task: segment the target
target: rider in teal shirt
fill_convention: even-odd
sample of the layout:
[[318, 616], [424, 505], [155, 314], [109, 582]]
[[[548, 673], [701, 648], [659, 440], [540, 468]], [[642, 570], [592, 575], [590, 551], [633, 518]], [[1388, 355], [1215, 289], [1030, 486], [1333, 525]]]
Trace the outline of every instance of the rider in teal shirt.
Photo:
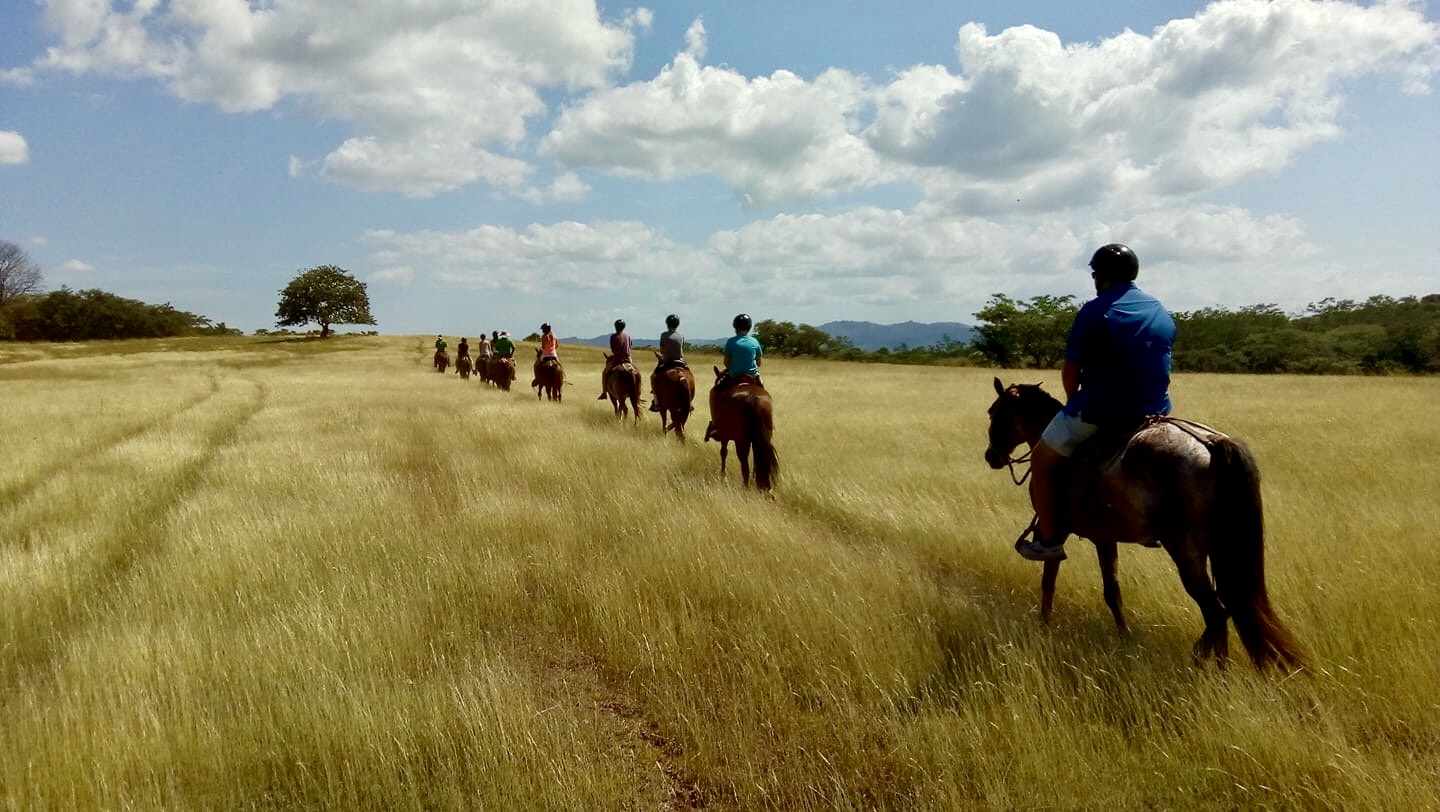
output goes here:
[[743, 313], [736, 316], [732, 323], [737, 334], [728, 340], [724, 349], [725, 375], [717, 384], [717, 388], [724, 389], [734, 384], [742, 376], [748, 375], [754, 378], [757, 384], [761, 384], [759, 370], [760, 360], [763, 353], [759, 341], [749, 334], [752, 324], [751, 316]]

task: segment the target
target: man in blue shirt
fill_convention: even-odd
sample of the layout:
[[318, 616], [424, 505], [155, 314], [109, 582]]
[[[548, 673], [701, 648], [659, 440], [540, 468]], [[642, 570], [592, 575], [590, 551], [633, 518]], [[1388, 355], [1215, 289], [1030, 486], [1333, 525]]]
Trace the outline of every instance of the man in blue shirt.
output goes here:
[[1071, 326], [1061, 375], [1067, 401], [1032, 449], [1030, 495], [1037, 517], [1036, 535], [1016, 547], [1018, 553], [1031, 561], [1064, 560], [1063, 544], [1068, 534], [1060, 526], [1055, 470], [1060, 461], [1071, 456], [1079, 444], [1105, 427], [1135, 425], [1148, 415], [1167, 414], [1172, 410], [1168, 390], [1171, 368], [1171, 351], [1176, 332], [1174, 320], [1157, 299], [1141, 291], [1134, 283], [1139, 271], [1138, 259], [1129, 246], [1109, 243], [1096, 251], [1090, 263], [1097, 297], [1083, 305]]

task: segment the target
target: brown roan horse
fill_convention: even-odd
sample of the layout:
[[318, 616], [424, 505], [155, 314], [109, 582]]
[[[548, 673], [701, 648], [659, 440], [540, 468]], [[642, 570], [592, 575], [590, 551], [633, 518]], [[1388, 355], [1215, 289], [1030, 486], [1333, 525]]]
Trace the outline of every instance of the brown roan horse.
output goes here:
[[[622, 418], [632, 411], [637, 424], [641, 416], [639, 401], [641, 390], [641, 373], [634, 367], [633, 363], [625, 362], [610, 368], [605, 377], [605, 391], [611, 402], [616, 416]], [[605, 356], [608, 362], [610, 358], [608, 352]]]
[[[651, 375], [652, 398], [658, 403], [662, 426], [662, 432], [673, 430], [680, 441], [684, 442], [684, 429], [693, 406], [695, 391], [694, 375], [688, 367], [681, 366], [669, 368]], [[655, 352], [656, 360], [664, 362], [659, 352]]]
[[535, 381], [531, 384], [537, 388], [537, 399], [546, 396], [553, 401], [562, 401], [564, 378], [564, 369], [557, 358], [539, 359], [540, 349], [536, 347], [537, 360], [534, 371]]
[[436, 349], [433, 359], [433, 364], [435, 369], [440, 373], [444, 373], [448, 367], [450, 360], [448, 354], [443, 350]]
[[[1063, 528], [1093, 542], [1097, 552], [1105, 600], [1122, 635], [1127, 632], [1116, 573], [1118, 542], [1163, 547], [1175, 563], [1184, 588], [1199, 607], [1206, 625], [1192, 652], [1198, 661], [1211, 656], [1223, 665], [1228, 659], [1228, 617], [1257, 670], [1275, 666], [1288, 671], [1308, 666], [1308, 655], [1277, 617], [1270, 604], [1265, 584], [1263, 510], [1258, 466], [1245, 445], [1208, 427], [1175, 418], [1150, 418], [1129, 438], [1101, 436], [1084, 444], [1058, 471]], [[995, 470], [1024, 460], [1011, 457], [1020, 443], [1032, 447], [1062, 404], [1036, 384], [1004, 386], [997, 377], [994, 384], [998, 397], [989, 410], [989, 442], [984, 460]], [[1060, 560], [1046, 561], [1042, 576], [1042, 616], [1048, 622]]]
[[472, 370], [472, 359], [467, 355], [463, 355], [456, 358], [456, 372], [464, 379], [468, 380]]
[[[729, 441], [735, 443], [737, 457], [740, 463], [743, 483], [748, 487], [750, 478], [750, 456], [753, 449], [756, 488], [763, 492], [771, 491], [779, 470], [778, 456], [772, 442], [773, 428], [773, 410], [771, 397], [767, 390], [751, 377], [745, 375], [735, 384], [722, 392], [712, 387], [709, 395], [711, 416], [711, 425], [707, 428], [705, 440], [714, 439], [720, 441], [721, 475], [725, 472]], [[717, 384], [724, 375], [717, 366], [714, 370]]]

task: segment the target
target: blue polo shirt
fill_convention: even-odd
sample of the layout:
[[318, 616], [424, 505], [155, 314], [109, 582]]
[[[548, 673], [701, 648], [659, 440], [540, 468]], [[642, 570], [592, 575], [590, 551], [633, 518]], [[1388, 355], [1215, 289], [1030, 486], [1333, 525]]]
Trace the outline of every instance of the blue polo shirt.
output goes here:
[[1112, 285], [1079, 309], [1069, 335], [1065, 360], [1081, 364], [1080, 391], [1063, 407], [1066, 413], [1097, 425], [1135, 420], [1151, 414], [1167, 414], [1172, 410], [1168, 389], [1176, 327], [1172, 318], [1159, 301], [1128, 281]]
[[726, 373], [733, 378], [748, 374], [754, 376], [759, 376], [758, 361], [762, 354], [762, 349], [757, 339], [748, 334], [731, 337], [726, 343], [724, 351], [729, 360]]

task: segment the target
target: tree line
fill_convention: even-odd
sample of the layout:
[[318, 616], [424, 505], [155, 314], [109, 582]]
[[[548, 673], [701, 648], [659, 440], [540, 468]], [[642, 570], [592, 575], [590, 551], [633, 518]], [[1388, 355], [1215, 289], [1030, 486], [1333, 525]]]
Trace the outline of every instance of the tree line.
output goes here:
[[[64, 286], [53, 292], [42, 292], [43, 271], [20, 246], [8, 241], [0, 241], [0, 340], [33, 341], [68, 341], [243, 334], [241, 330], [203, 316], [177, 309], [169, 304], [154, 305], [95, 289], [76, 291]], [[300, 272], [281, 292], [275, 320], [279, 328], [319, 323], [321, 338], [330, 336], [332, 323], [373, 324], [365, 285], [343, 269], [327, 265]]]
[[[1178, 328], [1172, 363], [1176, 371], [1332, 374], [1440, 373], [1440, 293], [1418, 297], [1373, 296], [1363, 302], [1327, 298], [1292, 316], [1270, 303], [1236, 309], [1212, 308], [1172, 313]], [[948, 336], [933, 345], [864, 351], [844, 336], [834, 336], [812, 325], [766, 319], [755, 324], [755, 333], [765, 353], [773, 357], [817, 357], [849, 361], [921, 364], [953, 364], [1052, 369], [1062, 362], [1069, 328], [1080, 306], [1075, 297], [1040, 295], [1024, 301], [996, 292], [978, 313], [974, 336], [966, 340]], [[168, 305], [147, 304], [98, 290], [40, 292], [44, 274], [16, 244], [0, 240], [0, 340], [47, 341], [238, 334], [242, 331]], [[321, 338], [330, 336], [332, 324], [375, 324], [365, 284], [340, 267], [324, 265], [302, 271], [281, 291], [276, 314], [277, 328], [319, 324]]]
[[[1219, 308], [1174, 312], [1178, 335], [1172, 356], [1175, 371], [1326, 374], [1440, 373], [1440, 293], [1419, 297], [1373, 296], [1363, 302], [1330, 298], [1308, 305], [1302, 314], [1290, 316], [1274, 304], [1251, 305], [1234, 310]], [[1024, 302], [997, 292], [978, 313], [974, 337], [967, 341], [947, 337], [930, 346], [862, 351], [843, 336], [832, 336], [811, 325], [766, 320], [756, 324], [757, 337], [767, 355], [786, 357], [822, 357], [840, 360], [922, 364], [951, 364], [1052, 369], [1063, 361], [1069, 328], [1080, 306], [1074, 296], [1036, 296]]]

